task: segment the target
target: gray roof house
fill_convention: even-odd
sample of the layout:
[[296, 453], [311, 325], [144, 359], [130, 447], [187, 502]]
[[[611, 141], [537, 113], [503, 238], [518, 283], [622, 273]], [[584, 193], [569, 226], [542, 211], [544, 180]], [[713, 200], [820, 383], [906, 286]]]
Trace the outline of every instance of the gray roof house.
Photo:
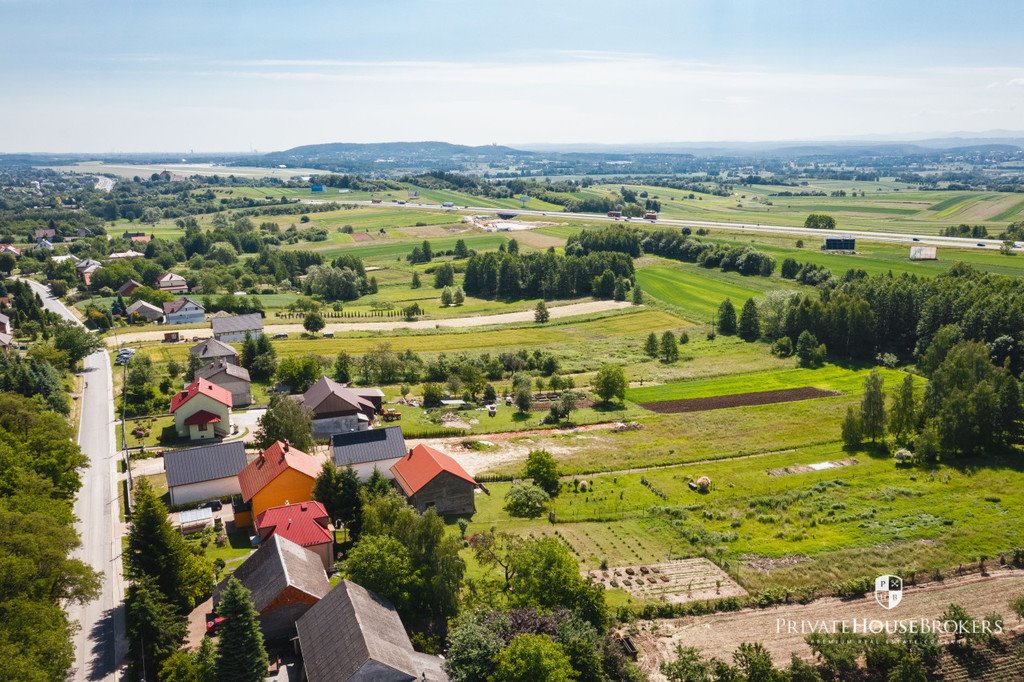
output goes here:
[[313, 421], [313, 434], [315, 438], [330, 438], [333, 434], [367, 429], [373, 420], [378, 408], [373, 401], [362, 396], [358, 392], [345, 387], [326, 376], [323, 376], [301, 396], [301, 402], [312, 411]]
[[149, 321], [153, 321], [160, 320], [163, 316], [163, 311], [158, 307], [140, 299], [129, 305], [126, 309], [127, 316], [130, 320], [134, 316]]
[[371, 476], [374, 468], [378, 469], [386, 478], [394, 478], [390, 468], [408, 452], [400, 425], [388, 427], [334, 434], [331, 438], [332, 458], [339, 467], [352, 466], [361, 479], [365, 480]]
[[241, 494], [237, 474], [248, 464], [242, 441], [234, 441], [205, 446], [165, 452], [164, 463], [171, 504], [178, 505]]
[[195, 378], [203, 378], [218, 386], [226, 389], [232, 394], [232, 408], [248, 405], [252, 403], [251, 392], [251, 381], [249, 371], [243, 367], [221, 359], [203, 366], [195, 371]]
[[298, 640], [303, 662], [303, 677], [310, 682], [412, 682], [418, 680], [441, 682], [448, 680], [439, 658], [414, 651], [401, 620], [391, 603], [351, 581], [343, 580], [296, 622]]
[[[331, 590], [320, 555], [275, 533], [241, 564], [232, 574], [251, 592], [254, 605], [259, 614], [260, 627], [267, 641], [286, 641], [295, 636], [295, 622]], [[216, 607], [228, 579], [227, 577], [214, 588], [212, 604]]]
[[263, 332], [263, 316], [259, 313], [248, 314], [225, 317], [213, 317], [211, 322], [214, 338], [224, 342], [243, 342], [247, 333], [255, 337]]
[[238, 353], [234, 348], [214, 338], [208, 338], [189, 349], [190, 354], [197, 357], [205, 363], [222, 359], [231, 364], [238, 364]]

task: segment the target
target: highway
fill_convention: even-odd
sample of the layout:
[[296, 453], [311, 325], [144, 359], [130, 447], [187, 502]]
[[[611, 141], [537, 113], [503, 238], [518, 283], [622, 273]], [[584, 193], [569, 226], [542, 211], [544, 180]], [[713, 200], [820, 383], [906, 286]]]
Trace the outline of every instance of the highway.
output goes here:
[[[634, 218], [628, 221], [624, 218], [612, 218], [602, 214], [468, 206], [445, 207], [434, 204], [407, 203], [401, 204], [394, 202], [374, 203], [370, 201], [344, 201], [340, 203], [370, 206], [386, 206], [390, 208], [449, 211], [468, 214], [481, 214], [514, 213], [520, 216], [546, 217], [559, 220], [581, 220], [589, 222], [603, 222], [627, 224], [654, 224], [661, 226], [726, 229], [737, 232], [776, 234], [822, 239], [827, 234], [848, 234], [865, 241], [913, 244], [981, 249], [997, 249], [1002, 246], [1002, 241], [995, 239], [980, 239], [893, 232], [846, 230], [827, 231], [808, 228], [757, 223], [740, 223], [659, 218], [655, 221], [646, 221], [641, 218]], [[321, 200], [303, 200], [304, 203], [326, 203]], [[1015, 249], [1023, 249], [1022, 243], [1016, 243]]]
[[[79, 682], [117, 679], [117, 669], [127, 650], [123, 607], [124, 585], [121, 563], [121, 523], [119, 519], [114, 424], [114, 407], [110, 358], [106, 352], [99, 351], [85, 358], [85, 387], [83, 393], [78, 441], [83, 453], [89, 458], [89, 466], [81, 471], [82, 487], [75, 501], [76, 528], [83, 543], [75, 556], [103, 574], [100, 598], [83, 605], [74, 604], [68, 607], [68, 616], [82, 626], [74, 637], [76, 660], [75, 667], [68, 679]], [[39, 295], [45, 308], [77, 323], [77, 318], [57, 299], [51, 296], [47, 287], [31, 280], [26, 280]]]

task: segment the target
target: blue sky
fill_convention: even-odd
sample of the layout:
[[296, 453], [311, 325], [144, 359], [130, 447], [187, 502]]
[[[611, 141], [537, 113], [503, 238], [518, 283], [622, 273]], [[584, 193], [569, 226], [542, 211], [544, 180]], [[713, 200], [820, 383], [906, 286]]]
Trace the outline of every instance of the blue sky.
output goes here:
[[317, 142], [437, 139], [463, 143], [629, 143], [677, 141], [817, 139], [1024, 128], [1024, 60], [1018, 47], [1024, 24], [1024, 2], [851, 2], [753, 1], [631, 2], [410, 0], [349, 2], [170, 0], [159, 2], [0, 0], [0, 151], [188, 151], [270, 150]]

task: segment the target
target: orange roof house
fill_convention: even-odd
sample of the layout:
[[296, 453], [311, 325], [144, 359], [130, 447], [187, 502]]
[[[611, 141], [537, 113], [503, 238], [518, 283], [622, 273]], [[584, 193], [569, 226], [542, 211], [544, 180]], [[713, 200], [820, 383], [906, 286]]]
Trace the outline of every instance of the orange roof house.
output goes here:
[[422, 511], [432, 508], [440, 514], [471, 514], [475, 512], [475, 491], [480, 485], [451, 456], [425, 445], [418, 445], [390, 468], [394, 478], [411, 505]]
[[264, 511], [272, 507], [302, 502], [311, 501], [314, 482], [321, 469], [320, 463], [313, 457], [293, 447], [286, 441], [277, 441], [265, 450], [239, 473], [239, 482], [244, 502], [251, 503], [253, 517], [257, 517]]
[[330, 520], [324, 507], [320, 502], [310, 501], [271, 507], [256, 515], [256, 530], [261, 542], [266, 542], [273, 536], [282, 537], [317, 554], [320, 558], [326, 571], [332, 571], [333, 563], [333, 547], [334, 537], [333, 530], [329, 528]]
[[176, 430], [179, 437], [194, 440], [206, 440], [229, 435], [231, 430], [231, 412], [232, 398], [229, 391], [204, 379], [196, 379], [183, 390], [171, 397], [170, 411], [173, 415]]

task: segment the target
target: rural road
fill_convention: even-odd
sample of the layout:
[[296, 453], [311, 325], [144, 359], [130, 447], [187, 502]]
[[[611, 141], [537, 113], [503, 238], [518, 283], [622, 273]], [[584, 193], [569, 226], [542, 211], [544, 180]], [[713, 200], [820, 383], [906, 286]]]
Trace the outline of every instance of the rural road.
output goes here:
[[[121, 563], [121, 533], [118, 509], [116, 462], [114, 447], [114, 408], [110, 360], [107, 352], [95, 352], [84, 360], [85, 387], [81, 398], [82, 410], [78, 439], [82, 452], [89, 458], [89, 466], [81, 471], [82, 485], [75, 502], [76, 528], [83, 544], [74, 555], [96, 570], [102, 572], [101, 593], [98, 599], [83, 605], [70, 605], [67, 610], [70, 618], [81, 626], [74, 638], [76, 661], [70, 680], [77, 682], [117, 679], [118, 665], [126, 652], [123, 600], [124, 586]], [[45, 308], [77, 323], [76, 319], [60, 301], [51, 296], [47, 286], [25, 279], [39, 295]]]
[[[719, 228], [742, 232], [763, 233], [822, 238], [826, 234], [848, 234], [865, 241], [890, 242], [955, 247], [959, 248], [998, 249], [1003, 243], [996, 239], [979, 239], [892, 232], [847, 230], [824, 231], [809, 228], [752, 223], [685, 220], [659, 217], [655, 224], [665, 226]], [[347, 204], [384, 206], [407, 209], [453, 211], [488, 214], [502, 212], [514, 213], [521, 216], [541, 216], [563, 220], [580, 220], [628, 224], [622, 219], [611, 218], [603, 214], [511, 209], [507, 208], [460, 206], [449, 208], [434, 204], [393, 203], [374, 204], [370, 201], [341, 201]], [[630, 223], [653, 223], [635, 217]], [[303, 200], [304, 203], [325, 203], [320, 200]], [[1023, 248], [1019, 242], [1017, 249]]]
[[[408, 321], [333, 323], [326, 325], [323, 331], [333, 333], [379, 331], [390, 331], [402, 329], [421, 330], [431, 330], [437, 328], [465, 328], [514, 323], [533, 322], [535, 311], [531, 310], [470, 317]], [[629, 302], [599, 300], [547, 308], [551, 319], [555, 319], [589, 314], [631, 307]], [[159, 330], [119, 334], [105, 339], [108, 346], [115, 347], [123, 344], [162, 340], [165, 332]], [[305, 331], [302, 324], [275, 324], [264, 327], [267, 333], [301, 333]], [[168, 327], [168, 330], [179, 331], [183, 336], [203, 338], [212, 336], [211, 327], [187, 328]]]

